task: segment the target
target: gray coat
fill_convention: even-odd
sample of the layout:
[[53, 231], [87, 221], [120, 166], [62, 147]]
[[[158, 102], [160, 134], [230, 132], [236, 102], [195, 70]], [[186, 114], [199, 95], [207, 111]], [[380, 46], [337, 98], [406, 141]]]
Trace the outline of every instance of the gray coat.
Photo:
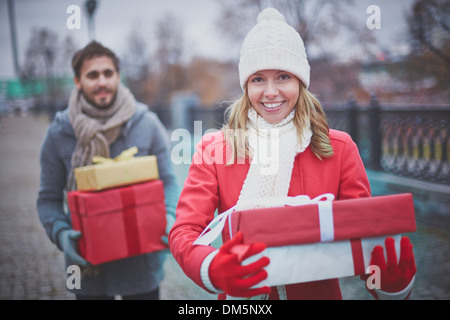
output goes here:
[[[49, 127], [42, 146], [40, 159], [41, 169], [41, 180], [37, 203], [38, 214], [47, 234], [52, 242], [61, 250], [58, 240], [59, 233], [63, 230], [71, 228], [70, 217], [64, 212], [64, 191], [71, 168], [71, 159], [76, 143], [76, 138], [68, 117], [68, 109], [57, 113], [55, 119]], [[139, 151], [138, 155], [156, 155], [160, 178], [164, 184], [167, 213], [174, 217], [179, 193], [169, 156], [169, 143], [166, 130], [155, 114], [148, 110], [147, 106], [137, 102], [135, 115], [124, 125], [118, 138], [110, 147], [111, 157], [115, 157], [122, 151], [136, 145]], [[73, 293], [83, 295], [126, 295], [143, 293], [156, 289], [163, 277], [162, 264], [166, 253], [158, 252], [133, 257], [106, 263], [100, 265], [100, 273], [95, 276], [89, 276], [83, 275], [81, 279], [81, 289], [71, 289]]]

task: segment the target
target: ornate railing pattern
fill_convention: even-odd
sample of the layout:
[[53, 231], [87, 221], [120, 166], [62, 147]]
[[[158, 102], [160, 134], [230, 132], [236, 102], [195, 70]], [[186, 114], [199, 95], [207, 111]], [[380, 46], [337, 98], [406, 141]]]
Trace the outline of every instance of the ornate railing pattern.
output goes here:
[[363, 161], [367, 167], [378, 170], [382, 170], [403, 176], [450, 185], [450, 106], [438, 106], [398, 105], [380, 106], [376, 100], [372, 99], [370, 106], [366, 108], [359, 108], [354, 101], [350, 101], [347, 106], [325, 106], [330, 127], [348, 132], [358, 145]]
[[450, 184], [450, 161], [449, 157], [450, 153], [450, 142], [448, 132], [450, 128], [450, 110], [444, 110], [431, 108], [427, 110], [388, 110], [382, 111], [381, 124], [380, 129], [382, 133], [382, 148], [381, 165], [385, 170], [400, 174], [427, 180], [437, 181]]

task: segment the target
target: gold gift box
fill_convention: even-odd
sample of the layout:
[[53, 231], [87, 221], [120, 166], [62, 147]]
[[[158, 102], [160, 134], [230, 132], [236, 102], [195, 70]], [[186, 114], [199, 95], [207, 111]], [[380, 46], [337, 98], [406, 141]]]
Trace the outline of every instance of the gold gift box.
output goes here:
[[77, 184], [77, 190], [84, 191], [97, 191], [117, 187], [143, 182], [151, 180], [159, 179], [159, 175], [156, 155], [134, 157], [127, 159], [120, 159], [119, 161], [120, 156], [115, 159], [104, 159], [107, 160], [100, 163], [82, 167], [74, 168], [75, 179]]

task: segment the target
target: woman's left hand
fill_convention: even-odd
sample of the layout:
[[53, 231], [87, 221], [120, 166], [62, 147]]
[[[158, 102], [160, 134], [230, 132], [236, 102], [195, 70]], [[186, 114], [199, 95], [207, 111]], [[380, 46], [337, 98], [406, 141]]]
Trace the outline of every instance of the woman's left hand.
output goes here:
[[372, 252], [371, 265], [377, 265], [380, 269], [380, 290], [390, 293], [396, 293], [405, 289], [411, 282], [416, 272], [415, 258], [413, 252], [413, 247], [408, 237], [404, 236], [401, 240], [400, 247], [400, 258], [397, 263], [397, 256], [395, 248], [395, 240], [391, 237], [387, 237], [385, 241], [387, 260], [386, 262], [382, 246], [376, 246]]

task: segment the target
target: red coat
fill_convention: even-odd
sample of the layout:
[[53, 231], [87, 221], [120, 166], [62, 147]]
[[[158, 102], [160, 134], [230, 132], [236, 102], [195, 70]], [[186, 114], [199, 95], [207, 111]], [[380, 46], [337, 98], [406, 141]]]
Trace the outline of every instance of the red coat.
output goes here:
[[[186, 180], [179, 200], [176, 212], [176, 221], [169, 235], [170, 248], [173, 255], [185, 273], [197, 284], [206, 290], [200, 276], [200, 267], [205, 257], [216, 248], [210, 246], [191, 245], [214, 217], [214, 213], [217, 207], [219, 213], [228, 209], [236, 204], [243, 184], [249, 169], [249, 162], [247, 161], [227, 166], [225, 160], [226, 150], [222, 132], [215, 132], [204, 136], [198, 145]], [[332, 157], [320, 160], [315, 156], [309, 147], [302, 153], [296, 156], [292, 174], [288, 196], [307, 195], [312, 198], [324, 193], [333, 193], [337, 199], [344, 199], [366, 197], [370, 197], [370, 188], [366, 173], [356, 145], [346, 133], [330, 129], [330, 138], [334, 153]], [[333, 279], [286, 286], [288, 299], [342, 299], [338, 279]], [[222, 233], [223, 243], [229, 239], [228, 227], [226, 225]], [[277, 290], [272, 290], [270, 298], [278, 299]]]

